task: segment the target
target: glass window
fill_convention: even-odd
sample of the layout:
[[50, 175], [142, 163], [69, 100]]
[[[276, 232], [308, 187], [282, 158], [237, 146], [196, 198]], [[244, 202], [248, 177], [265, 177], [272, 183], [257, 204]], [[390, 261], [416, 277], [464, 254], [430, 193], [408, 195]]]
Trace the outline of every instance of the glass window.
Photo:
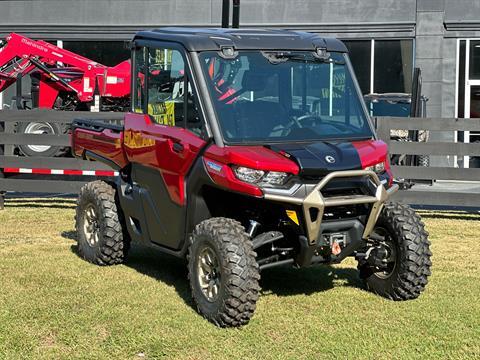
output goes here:
[[184, 127], [200, 136], [203, 134], [203, 128], [193, 90], [185, 71], [185, 63], [182, 55], [179, 51], [170, 49], [150, 49], [148, 52], [148, 62], [149, 60], [147, 87], [148, 87], [148, 100], [147, 111], [152, 117], [156, 123], [171, 126]]
[[320, 58], [309, 52], [275, 52], [243, 51], [234, 59], [224, 59], [216, 52], [203, 52], [201, 57], [209, 89], [225, 140], [231, 143], [249, 142], [308, 141], [345, 138], [369, 138], [373, 136], [368, 121], [361, 104], [360, 95], [356, 90], [349, 68], [342, 53], [331, 53], [329, 58]]
[[132, 106], [134, 112], [143, 113], [145, 108], [145, 71], [146, 73], [145, 64], [146, 48], [140, 47], [135, 49], [134, 61], [135, 71], [136, 77], [135, 77]]
[[477, 80], [480, 79], [480, 41], [472, 41], [474, 40], [470, 41], [470, 49], [469, 78], [473, 80], [473, 79]]
[[413, 40], [375, 40], [374, 84], [374, 93], [390, 93], [395, 92], [406, 93], [410, 93], [412, 88], [413, 60]]
[[349, 56], [357, 78], [358, 82], [363, 94], [370, 93], [371, 64], [371, 40], [354, 40], [352, 41], [344, 41], [345, 44], [349, 52]]
[[125, 45], [128, 43], [121, 41], [63, 41], [63, 48], [70, 51], [107, 66], [115, 66], [125, 60], [130, 59], [131, 53], [128, 46]]
[[157, 124], [184, 127], [184, 96], [185, 74], [183, 57], [179, 51], [170, 49], [149, 49], [148, 54], [148, 77], [147, 81], [148, 95], [148, 99], [147, 112]]

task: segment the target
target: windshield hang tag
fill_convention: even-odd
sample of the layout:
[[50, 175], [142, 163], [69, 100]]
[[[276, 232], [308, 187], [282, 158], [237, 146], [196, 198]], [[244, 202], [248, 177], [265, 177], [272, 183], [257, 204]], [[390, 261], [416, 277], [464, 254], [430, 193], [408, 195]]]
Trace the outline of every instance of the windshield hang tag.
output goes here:
[[322, 60], [327, 60], [330, 58], [330, 54], [327, 50], [326, 48], [318, 47], [316, 47], [314, 55], [318, 58]]

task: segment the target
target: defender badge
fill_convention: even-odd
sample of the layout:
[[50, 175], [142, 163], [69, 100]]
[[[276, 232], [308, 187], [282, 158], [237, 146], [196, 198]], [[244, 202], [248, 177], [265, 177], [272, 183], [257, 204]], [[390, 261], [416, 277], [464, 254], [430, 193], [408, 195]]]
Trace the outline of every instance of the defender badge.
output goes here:
[[325, 155], [325, 160], [329, 163], [335, 163], [336, 160], [335, 159], [333, 156], [327, 155], [326, 157]]

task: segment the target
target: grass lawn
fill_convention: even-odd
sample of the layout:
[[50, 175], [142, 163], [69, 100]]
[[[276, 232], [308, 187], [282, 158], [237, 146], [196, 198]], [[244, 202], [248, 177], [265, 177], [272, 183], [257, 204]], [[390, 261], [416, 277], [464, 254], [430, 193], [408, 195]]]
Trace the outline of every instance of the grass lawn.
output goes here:
[[480, 358], [480, 216], [459, 212], [422, 212], [432, 242], [433, 260], [432, 276], [426, 291], [419, 299], [407, 302], [391, 302], [365, 291], [358, 279], [354, 261], [348, 261], [339, 266], [302, 269], [274, 269], [263, 271], [261, 283], [263, 290], [251, 323], [240, 329], [218, 329], [196, 313], [192, 306], [183, 262], [160, 254], [150, 249], [134, 246], [127, 264], [113, 267], [98, 267], [81, 260], [76, 254], [73, 228], [74, 201], [61, 199], [9, 199], [5, 211], [0, 211], [0, 359], [40, 358], [133, 359], [179, 358], [184, 359], [246, 359], [351, 358], [357, 359]]

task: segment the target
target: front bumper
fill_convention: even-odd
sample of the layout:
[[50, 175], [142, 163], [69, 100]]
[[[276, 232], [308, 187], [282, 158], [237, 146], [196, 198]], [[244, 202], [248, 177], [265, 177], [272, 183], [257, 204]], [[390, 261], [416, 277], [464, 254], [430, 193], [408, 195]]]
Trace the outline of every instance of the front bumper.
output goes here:
[[[303, 214], [307, 234], [307, 238], [310, 245], [315, 245], [318, 239], [321, 229], [322, 220], [325, 208], [329, 207], [355, 205], [360, 204], [372, 204], [365, 226], [362, 238], [367, 239], [373, 230], [373, 229], [384, 204], [390, 196], [398, 190], [398, 185], [394, 184], [390, 188], [386, 189], [378, 177], [376, 173], [370, 170], [349, 170], [347, 171], [339, 171], [330, 173], [323, 178], [304, 198], [300, 198], [267, 192], [264, 196], [266, 200], [292, 204], [302, 206]], [[354, 195], [327, 197], [322, 196], [322, 191], [330, 181], [336, 178], [365, 178], [369, 179], [374, 186], [374, 190], [371, 195]], [[311, 217], [311, 209], [316, 209], [316, 215], [314, 219]]]

